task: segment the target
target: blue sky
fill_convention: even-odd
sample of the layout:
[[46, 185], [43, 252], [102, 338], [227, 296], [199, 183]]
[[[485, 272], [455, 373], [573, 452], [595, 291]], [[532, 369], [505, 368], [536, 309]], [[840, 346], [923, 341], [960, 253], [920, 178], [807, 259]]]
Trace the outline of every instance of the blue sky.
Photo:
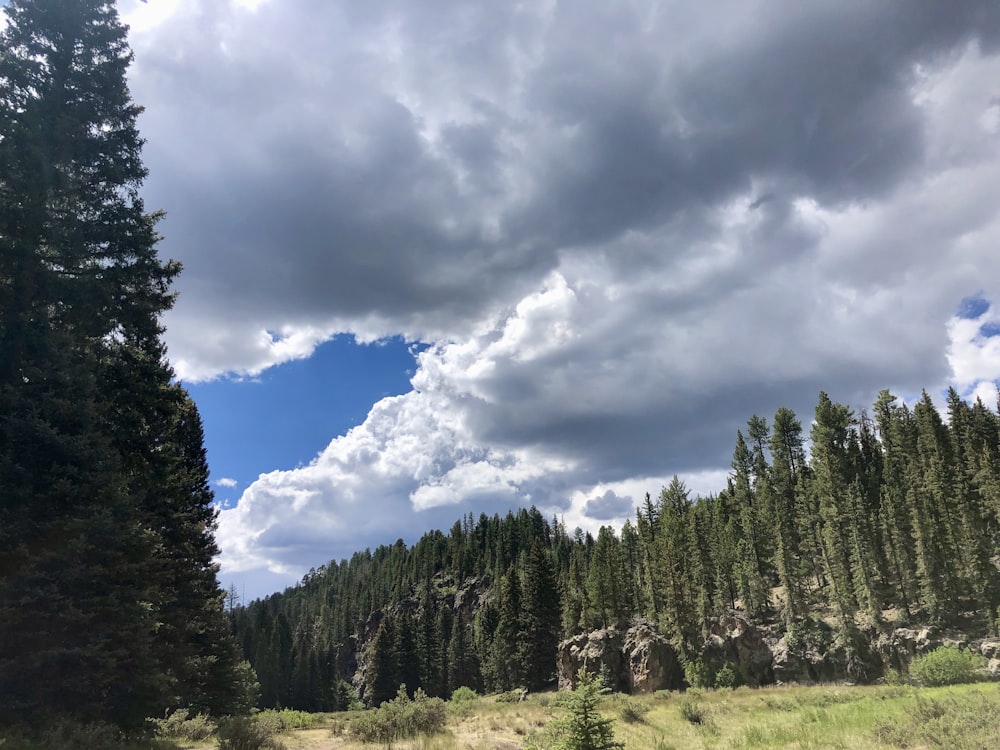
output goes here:
[[147, 206], [163, 210], [161, 253], [184, 263], [176, 306], [164, 319], [169, 357], [204, 413], [213, 478], [218, 484], [221, 576], [254, 598], [295, 582], [312, 566], [451, 524], [464, 513], [501, 512], [531, 504], [589, 530], [623, 523], [646, 492], [657, 493], [676, 472], [697, 493], [724, 487], [737, 431], [750, 416], [789, 406], [807, 426], [820, 389], [860, 411], [885, 387], [905, 398], [954, 386], [994, 404], [1000, 364], [1000, 6], [993, 0], [952, 3], [832, 3], [648, 0], [613, 3], [468, 3], [409, 0], [319, 4], [305, 0], [121, 0], [135, 55], [129, 83], [142, 114]]
[[413, 347], [398, 338], [365, 345], [358, 344], [351, 335], [342, 335], [320, 345], [308, 359], [291, 361], [273, 367], [254, 377], [224, 377], [185, 386], [198, 405], [204, 424], [206, 445], [217, 501], [236, 504], [241, 490], [263, 473], [276, 469], [292, 469], [313, 459], [332, 439], [364, 421], [371, 405], [382, 398], [407, 392], [414, 369]]

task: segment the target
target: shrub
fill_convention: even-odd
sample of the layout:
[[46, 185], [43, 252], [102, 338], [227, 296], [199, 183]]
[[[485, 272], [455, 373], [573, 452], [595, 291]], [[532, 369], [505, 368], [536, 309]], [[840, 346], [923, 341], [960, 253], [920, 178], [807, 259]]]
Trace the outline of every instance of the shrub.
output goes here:
[[527, 694], [526, 690], [522, 688], [504, 692], [497, 695], [496, 701], [500, 703], [518, 703], [524, 701]]
[[375, 742], [389, 745], [396, 740], [437, 733], [443, 731], [446, 720], [445, 704], [441, 698], [429, 698], [422, 689], [417, 689], [412, 700], [408, 697], [405, 686], [401, 685], [396, 698], [386, 702], [377, 708], [362, 712], [351, 723], [350, 730], [359, 739], [365, 742]]
[[700, 659], [690, 659], [684, 665], [684, 671], [685, 679], [689, 686], [696, 688], [703, 688], [710, 687], [712, 682], [711, 675], [711, 671], [707, 663]]
[[190, 717], [188, 709], [178, 709], [164, 719], [155, 720], [156, 731], [159, 736], [169, 739], [184, 740], [194, 742], [198, 742], [208, 739], [216, 730], [216, 725], [208, 716], [196, 714]]
[[646, 717], [650, 710], [648, 706], [631, 699], [623, 698], [620, 703], [619, 710], [619, 714], [623, 721], [627, 723], [645, 723]]
[[680, 713], [683, 719], [692, 724], [700, 725], [704, 723], [706, 719], [706, 712], [700, 701], [688, 697], [681, 701], [680, 706]]
[[41, 731], [20, 731], [8, 728], [0, 739], [0, 746], [5, 750], [82, 750], [124, 750], [132, 745], [122, 738], [120, 730], [110, 724], [100, 723], [85, 724], [69, 719], [57, 719]]
[[284, 750], [284, 745], [277, 739], [275, 729], [271, 721], [258, 721], [253, 718], [236, 716], [228, 718], [221, 722], [218, 729], [219, 750]]
[[454, 703], [461, 703], [473, 701], [479, 698], [479, 695], [472, 689], [466, 686], [461, 686], [452, 691], [451, 700]]
[[986, 694], [974, 694], [962, 696], [945, 696], [940, 700], [924, 699], [917, 693], [915, 702], [906, 709], [905, 715], [897, 719], [883, 721], [875, 728], [875, 737], [881, 743], [903, 748], [918, 747], [946, 747], [955, 750], [974, 750], [996, 746], [996, 699]]
[[732, 689], [740, 686], [743, 682], [742, 676], [731, 664], [727, 663], [716, 673], [714, 680], [714, 686], [717, 688], [727, 688]]
[[322, 721], [321, 715], [298, 710], [288, 709], [275, 710], [267, 709], [255, 715], [255, 720], [272, 728], [275, 734], [297, 729], [305, 729], [314, 726]]
[[953, 646], [944, 646], [936, 649], [914, 659], [909, 666], [910, 678], [923, 687], [932, 687], [973, 682], [977, 680], [977, 670], [986, 665], [985, 659], [968, 651], [963, 651]]

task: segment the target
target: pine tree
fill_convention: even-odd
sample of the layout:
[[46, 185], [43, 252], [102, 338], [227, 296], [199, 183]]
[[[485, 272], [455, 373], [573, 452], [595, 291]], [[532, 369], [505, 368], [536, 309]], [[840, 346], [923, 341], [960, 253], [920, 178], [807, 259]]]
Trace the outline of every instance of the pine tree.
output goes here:
[[559, 750], [621, 750], [625, 746], [621, 743], [614, 741], [613, 721], [600, 716], [598, 707], [602, 691], [597, 679], [582, 668], [577, 677], [577, 687], [567, 698], [566, 705], [570, 713], [565, 725], [565, 737], [558, 745]]
[[400, 672], [399, 633], [393, 618], [387, 616], [380, 625], [369, 647], [369, 667], [366, 677], [366, 700], [370, 706], [376, 707], [396, 696], [401, 681]]
[[61, 714], [133, 727], [170, 706], [189, 705], [216, 711], [233, 711], [239, 702], [231, 688], [237, 665], [221, 609], [221, 594], [214, 580], [211, 497], [203, 480], [200, 428], [191, 430], [193, 408], [170, 383], [172, 374], [165, 362], [159, 316], [171, 306], [170, 284], [180, 266], [157, 258], [156, 214], [146, 213], [138, 191], [146, 174], [135, 120], [141, 109], [132, 102], [124, 76], [132, 57], [113, 3], [107, 0], [11, 0], [4, 9], [10, 22], [0, 35], [0, 415], [0, 707], [0, 718]]
[[813, 446], [812, 456], [815, 475], [814, 489], [818, 497], [821, 532], [823, 564], [830, 584], [829, 600], [843, 617], [856, 611], [857, 605], [851, 574], [849, 531], [851, 527], [850, 499], [848, 495], [852, 477], [847, 452], [853, 415], [847, 407], [833, 403], [825, 392], [820, 392], [811, 435]]
[[777, 410], [773, 422], [773, 429], [770, 445], [772, 460], [771, 477], [774, 507], [774, 530], [776, 542], [776, 565], [780, 581], [785, 589], [786, 608], [785, 612], [786, 622], [790, 623], [805, 613], [805, 596], [798, 562], [799, 544], [795, 521], [798, 475], [805, 462], [801, 424], [790, 409], [782, 407]]
[[542, 540], [535, 538], [525, 564], [521, 617], [523, 645], [521, 649], [525, 666], [525, 683], [529, 690], [536, 691], [542, 689], [555, 681], [556, 669], [556, 656], [559, 638], [560, 622], [560, 605], [559, 590], [548, 552]]

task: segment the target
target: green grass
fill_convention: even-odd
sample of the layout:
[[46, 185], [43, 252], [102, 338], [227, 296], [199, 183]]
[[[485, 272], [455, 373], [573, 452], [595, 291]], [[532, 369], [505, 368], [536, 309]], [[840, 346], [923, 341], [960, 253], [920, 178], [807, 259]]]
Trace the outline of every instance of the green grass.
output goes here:
[[[939, 688], [923, 688], [892, 686], [839, 686], [747, 688], [695, 691], [691, 694], [658, 695], [638, 697], [606, 696], [600, 700], [601, 715], [614, 720], [614, 736], [627, 750], [774, 749], [816, 750], [865, 748], [891, 750], [896, 748], [966, 750], [997, 747], [997, 728], [1000, 717], [1000, 687], [995, 682]], [[400, 750], [450, 750], [454, 748], [492, 750], [497, 747], [545, 747], [552, 733], [547, 729], [567, 714], [559, 696], [551, 693], [530, 696], [518, 704], [500, 702], [492, 695], [464, 702], [461, 714], [450, 713], [443, 734], [393, 745]], [[345, 736], [329, 735], [332, 749], [355, 750], [375, 747]], [[282, 738], [289, 750], [307, 747], [291, 733]], [[628, 708], [629, 720], [623, 719], [623, 706]]]
[[[906, 686], [839, 686], [747, 688], [691, 691], [687, 694], [663, 694], [638, 697], [604, 696], [599, 703], [602, 715], [614, 721], [614, 737], [629, 750], [741, 750], [912, 749], [978, 750], [1000, 746], [997, 739], [1000, 722], [1000, 684], [979, 683], [947, 687], [921, 688]], [[530, 695], [521, 703], [502, 703], [495, 696], [469, 697], [460, 703], [462, 711], [448, 711], [443, 733], [393, 743], [396, 750], [484, 750], [546, 745], [547, 729], [568, 714], [565, 703], [557, 693]], [[360, 750], [381, 746], [365, 743], [346, 729], [358, 714], [306, 714], [299, 712], [262, 712], [265, 725], [283, 725], [278, 740], [289, 750]], [[0, 750], [136, 750], [184, 748], [215, 749], [215, 738], [198, 741], [111, 742], [107, 728], [83, 729], [61, 724], [34, 738], [0, 730]]]

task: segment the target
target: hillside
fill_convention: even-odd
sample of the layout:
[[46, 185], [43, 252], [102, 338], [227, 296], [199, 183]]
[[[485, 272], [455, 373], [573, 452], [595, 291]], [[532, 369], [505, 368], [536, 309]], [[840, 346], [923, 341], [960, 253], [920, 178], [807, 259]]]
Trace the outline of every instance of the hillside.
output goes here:
[[[909, 656], [936, 643], [976, 641], [996, 634], [1000, 588], [997, 560], [1000, 520], [1000, 416], [981, 402], [968, 404], [951, 390], [946, 422], [925, 392], [911, 409], [884, 390], [869, 414], [857, 415], [821, 392], [808, 435], [794, 412], [780, 408], [771, 422], [754, 415], [737, 435], [729, 481], [716, 495], [694, 498], [677, 478], [654, 499], [649, 495], [620, 531], [602, 527], [596, 537], [546, 518], [535, 508], [500, 516], [463, 517], [446, 533], [431, 531], [410, 548], [401, 541], [311, 570], [298, 586], [231, 611], [234, 631], [261, 684], [261, 706], [330, 711], [345, 707], [355, 693], [372, 706], [394, 696], [399, 683], [443, 697], [461, 685], [492, 693], [524, 686], [533, 691], [556, 684], [559, 642], [598, 630], [644, 622], [676, 660], [687, 684], [714, 684], [721, 674], [737, 683], [764, 684], [780, 679], [873, 681], [888, 667], [905, 669]], [[748, 642], [759, 643], [758, 657], [746, 656]], [[752, 667], [753, 658], [768, 662], [767, 668]], [[783, 674], [775, 665], [797, 665]]]

